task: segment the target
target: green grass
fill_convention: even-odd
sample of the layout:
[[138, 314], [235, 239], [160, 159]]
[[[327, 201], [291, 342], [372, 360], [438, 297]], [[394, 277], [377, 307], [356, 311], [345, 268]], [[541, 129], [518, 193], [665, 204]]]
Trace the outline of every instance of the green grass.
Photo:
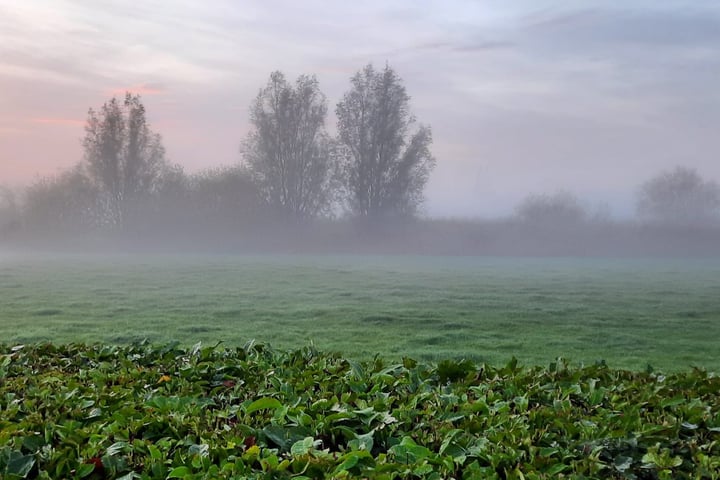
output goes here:
[[222, 341], [229, 345], [241, 345], [253, 338], [281, 349], [299, 348], [312, 342], [324, 351], [338, 351], [351, 358], [368, 359], [377, 354], [392, 360], [407, 356], [425, 360], [464, 357], [500, 365], [515, 355], [524, 364], [546, 364], [559, 356], [586, 363], [604, 360], [614, 367], [641, 369], [649, 365], [664, 370], [682, 370], [694, 365], [720, 371], [720, 260], [515, 259], [471, 257], [194, 256], [34, 257], [0, 256], [0, 338], [4, 343], [53, 342], [125, 343], [145, 338], [157, 343], [176, 339], [185, 344]]

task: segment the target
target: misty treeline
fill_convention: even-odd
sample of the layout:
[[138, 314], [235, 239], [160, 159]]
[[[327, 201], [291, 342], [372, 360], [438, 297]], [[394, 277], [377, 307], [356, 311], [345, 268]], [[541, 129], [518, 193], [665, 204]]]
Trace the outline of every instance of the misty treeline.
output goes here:
[[429, 219], [422, 217], [423, 192], [435, 163], [430, 147], [432, 142], [430, 127], [417, 123], [410, 109], [410, 98], [398, 74], [388, 65], [379, 71], [369, 64], [351, 78], [350, 87], [335, 107], [336, 136], [327, 132], [328, 103], [315, 76], [302, 75], [293, 82], [275, 71], [250, 105], [250, 132], [241, 142], [239, 163], [188, 174], [167, 159], [161, 136], [151, 129], [141, 97], [128, 92], [123, 99], [112, 98], [97, 110], [90, 108], [82, 140], [83, 160], [59, 175], [40, 179], [20, 193], [0, 186], [0, 242], [10, 245], [84, 249], [149, 248], [160, 250], [254, 251], [515, 254], [720, 254], [720, 187], [691, 168], [680, 167], [655, 175], [637, 188], [636, 221], [616, 221], [606, 212], [593, 212], [570, 192], [528, 195], [510, 217], [492, 220]]

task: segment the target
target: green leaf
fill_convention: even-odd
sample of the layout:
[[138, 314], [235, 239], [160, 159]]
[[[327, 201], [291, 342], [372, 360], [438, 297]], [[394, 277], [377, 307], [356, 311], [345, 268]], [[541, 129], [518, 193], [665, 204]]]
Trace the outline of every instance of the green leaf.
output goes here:
[[309, 429], [304, 427], [286, 427], [271, 425], [262, 429], [262, 433], [272, 442], [286, 452], [295, 442], [302, 440], [313, 433]]
[[397, 460], [402, 463], [414, 463], [431, 455], [430, 449], [420, 445], [417, 445], [411, 437], [406, 436], [401, 440], [400, 444], [394, 446], [390, 448], [390, 451], [395, 454]]
[[453, 429], [446, 434], [444, 439], [440, 447], [439, 452], [442, 456], [445, 452], [445, 451], [456, 438], [463, 433], [463, 430], [457, 429]]
[[0, 363], [0, 379], [4, 378], [7, 376], [8, 368], [11, 362], [11, 355], [5, 355], [1, 356], [2, 360]]
[[123, 452], [123, 451], [130, 446], [127, 442], [117, 442], [113, 444], [106, 450], [106, 454], [110, 456], [113, 456]]
[[677, 396], [672, 398], [664, 400], [661, 403], [661, 407], [666, 408], [681, 405], [685, 403], [686, 403], [686, 399], [682, 396]]
[[168, 476], [168, 478], [183, 478], [190, 474], [190, 470], [188, 467], [184, 466], [180, 466], [173, 469]]
[[374, 445], [374, 441], [373, 437], [374, 433], [373, 431], [365, 434], [357, 435], [355, 439], [349, 441], [348, 446], [351, 450], [358, 451], [360, 450], [371, 451]]
[[5, 468], [5, 473], [23, 478], [27, 476], [35, 463], [35, 459], [34, 455], [24, 455], [18, 451], [10, 451]]
[[547, 475], [551, 476], [549, 477], [554, 477], [560, 473], [568, 469], [569, 468], [567, 465], [560, 463], [554, 465], [546, 471]]
[[209, 444], [194, 444], [188, 447], [188, 454], [192, 456], [197, 455], [204, 458], [209, 456]]
[[264, 409], [274, 409], [281, 408], [282, 404], [276, 399], [271, 397], [264, 397], [259, 399], [258, 399], [253, 402], [245, 408], [245, 413], [250, 414], [256, 411]]
[[356, 453], [352, 452], [344, 456], [345, 460], [336, 467], [335, 473], [348, 470], [356, 466], [361, 458]]
[[434, 470], [433, 466], [427, 463], [425, 463], [420, 465], [412, 470], [413, 474], [424, 478], [424, 477], [430, 473]]
[[148, 450], [153, 461], [162, 461], [163, 457], [159, 449], [154, 445], [150, 444], [149, 446], [148, 444]]
[[32, 453], [37, 453], [46, 443], [43, 437], [39, 435], [30, 435], [23, 438], [22, 445], [23, 449]]
[[80, 465], [77, 470], [77, 475], [81, 478], [87, 477], [89, 475], [93, 472], [95, 468], [95, 464], [89, 464], [85, 463], [85, 464]]
[[624, 456], [619, 456], [614, 459], [614, 465], [615, 469], [622, 473], [628, 470], [632, 467], [633, 461], [632, 457]]
[[294, 456], [300, 456], [304, 455], [308, 453], [313, 449], [314, 443], [314, 437], [306, 437], [301, 440], [294, 443], [291, 448], [291, 454]]
[[116, 480], [134, 480], [140, 478], [141, 478], [138, 474], [134, 472], [131, 472], [127, 474], [120, 477], [117, 477]]
[[335, 474], [352, 469], [360, 464], [369, 466], [376, 464], [370, 452], [363, 450], [359, 451], [349, 452], [339, 458], [341, 462], [336, 468], [334, 472]]

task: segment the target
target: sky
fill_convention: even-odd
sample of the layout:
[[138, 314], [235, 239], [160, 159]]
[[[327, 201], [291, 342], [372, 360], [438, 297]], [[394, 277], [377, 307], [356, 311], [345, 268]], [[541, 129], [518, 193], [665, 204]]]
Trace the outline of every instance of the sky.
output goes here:
[[169, 159], [189, 172], [241, 162], [239, 147], [249, 130], [249, 105], [272, 71], [279, 70], [291, 78], [314, 73], [329, 101], [329, 130], [334, 130], [334, 107], [348, 88], [350, 77], [368, 63], [392, 66], [404, 80], [417, 121], [432, 127], [437, 165], [427, 186], [425, 212], [432, 216], [489, 217], [508, 214], [526, 195], [567, 191], [577, 194], [588, 207], [621, 217], [632, 215], [637, 187], [649, 178], [678, 164], [695, 168], [705, 177], [720, 182], [720, 3], [716, 0], [513, 0], [364, 0], [360, 2], [269, 0], [175, 0], [134, 2], [107, 0], [0, 0], [0, 184], [19, 187], [69, 168], [82, 160], [81, 140], [88, 109], [129, 91], [141, 94], [153, 129], [162, 135]]

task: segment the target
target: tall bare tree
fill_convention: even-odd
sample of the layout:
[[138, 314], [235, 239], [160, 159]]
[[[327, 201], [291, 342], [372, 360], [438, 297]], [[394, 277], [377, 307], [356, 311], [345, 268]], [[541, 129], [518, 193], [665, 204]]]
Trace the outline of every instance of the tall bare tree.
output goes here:
[[717, 222], [720, 218], [720, 186], [712, 181], [706, 181], [694, 169], [678, 166], [674, 170], [663, 172], [643, 184], [638, 192], [637, 211], [641, 217], [652, 221], [678, 225], [703, 224]]
[[329, 210], [332, 199], [332, 171], [329, 152], [330, 141], [324, 126], [327, 113], [326, 99], [319, 89], [316, 77], [301, 75], [292, 86], [280, 71], [272, 73], [266, 87], [261, 90], [252, 106], [250, 118], [253, 128], [243, 146], [243, 158], [269, 205], [286, 216], [298, 220], [312, 218]]
[[165, 152], [160, 136], [151, 130], [146, 118], [146, 111], [139, 95], [126, 94], [124, 102], [114, 98], [104, 104], [99, 111], [89, 110], [83, 143], [85, 160], [89, 176], [100, 192], [100, 201], [105, 223], [121, 227], [126, 220], [131, 205], [145, 195], [152, 193], [157, 186], [163, 172], [166, 167]]
[[344, 181], [349, 194], [349, 205], [353, 214], [365, 218], [374, 219], [392, 215], [414, 215], [423, 200], [423, 191], [435, 162], [430, 150], [432, 140], [430, 127], [420, 125], [414, 132], [415, 119], [409, 112], [409, 97], [401, 80], [395, 71], [387, 65], [382, 71], [376, 71], [370, 64], [351, 78], [351, 87], [337, 107], [339, 141], [346, 151], [343, 165]]

